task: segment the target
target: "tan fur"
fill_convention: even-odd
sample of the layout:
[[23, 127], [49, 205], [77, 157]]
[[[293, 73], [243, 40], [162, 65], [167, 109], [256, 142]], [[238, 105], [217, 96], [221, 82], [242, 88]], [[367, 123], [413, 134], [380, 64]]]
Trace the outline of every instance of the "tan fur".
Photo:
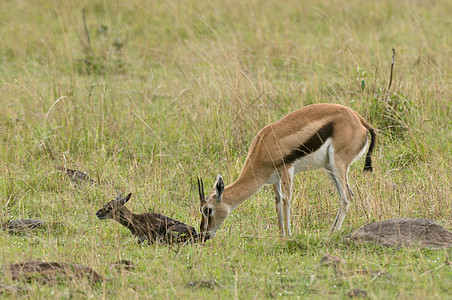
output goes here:
[[[313, 169], [321, 167], [326, 169], [331, 176], [340, 194], [341, 206], [333, 226], [332, 230], [339, 230], [348, 208], [350, 193], [347, 181], [347, 174], [349, 166], [365, 148], [367, 141], [367, 133], [371, 133], [371, 144], [373, 148], [375, 134], [371, 126], [359, 115], [349, 108], [336, 104], [329, 104], [325, 103], [307, 106], [291, 113], [279, 120], [266, 126], [257, 134], [250, 147], [245, 163], [237, 180], [224, 188], [221, 201], [216, 197], [215, 192], [209, 195], [201, 204], [201, 212], [205, 211], [206, 207], [211, 208], [212, 212], [210, 216], [203, 214], [201, 232], [206, 236], [212, 237], [231, 210], [255, 193], [266, 183], [273, 183], [276, 196], [276, 207], [281, 234], [290, 235], [290, 203], [292, 180], [296, 168], [300, 165], [309, 171], [310, 158], [315, 159], [319, 155], [319, 161], [313, 165]], [[331, 145], [325, 143], [324, 148], [316, 150], [293, 162], [286, 162], [284, 158], [289, 158], [291, 154], [299, 155], [296, 149], [318, 136], [322, 129], [332, 128], [332, 133], [329, 138]], [[368, 154], [369, 160], [367, 167], [371, 170], [370, 150]], [[285, 218], [284, 227], [282, 220], [283, 213]]]

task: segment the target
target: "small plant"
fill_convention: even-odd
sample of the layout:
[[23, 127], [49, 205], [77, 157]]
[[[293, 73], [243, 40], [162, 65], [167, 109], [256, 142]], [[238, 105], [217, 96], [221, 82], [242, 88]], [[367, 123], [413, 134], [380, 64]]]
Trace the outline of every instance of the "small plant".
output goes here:
[[85, 7], [82, 11], [83, 15], [84, 31], [84, 39], [81, 40], [83, 56], [80, 58], [76, 59], [76, 68], [79, 74], [94, 74], [98, 75], [105, 74], [108, 72], [117, 73], [125, 73], [125, 65], [123, 59], [123, 50], [125, 45], [125, 41], [118, 37], [113, 38], [110, 34], [108, 26], [101, 24], [98, 27], [96, 33], [96, 39], [92, 43], [86, 20], [85, 11]]
[[358, 65], [356, 70], [357, 78], [356, 78], [359, 83], [361, 88], [361, 92], [365, 92], [364, 91], [366, 87], [366, 82], [367, 72], [364, 70], [360, 69], [360, 66]]
[[376, 126], [385, 134], [394, 138], [404, 138], [407, 130], [411, 127], [413, 119], [413, 115], [415, 108], [411, 101], [401, 93], [393, 93], [387, 97], [385, 93], [381, 90], [378, 90], [369, 101], [371, 110], [370, 113], [370, 117], [372, 124]]
[[[395, 56], [395, 51], [393, 48], [392, 64], [391, 64], [389, 84], [386, 90], [382, 87], [377, 87], [369, 97], [368, 102], [370, 105], [370, 119], [372, 124], [380, 129], [384, 135], [386, 135], [392, 138], [405, 138], [405, 134], [411, 127], [414, 122], [414, 117], [416, 108], [403, 91], [391, 90], [393, 78], [393, 71]], [[362, 79], [361, 84], [362, 91], [364, 91], [365, 85], [365, 81], [363, 78], [368, 74], [364, 71], [360, 71], [358, 66], [358, 80]]]

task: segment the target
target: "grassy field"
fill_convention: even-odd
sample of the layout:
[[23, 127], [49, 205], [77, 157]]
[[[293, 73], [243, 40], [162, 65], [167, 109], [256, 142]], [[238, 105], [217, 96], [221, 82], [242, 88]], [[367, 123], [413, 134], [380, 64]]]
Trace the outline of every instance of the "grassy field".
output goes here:
[[[384, 248], [377, 245], [352, 245], [344, 237], [362, 224], [397, 217], [419, 217], [432, 219], [452, 229], [452, 154], [452, 77], [452, 3], [448, 1], [284, 1], [112, 1], [0, 0], [0, 221], [21, 218], [36, 218], [48, 221], [51, 227], [33, 234], [11, 235], [0, 231], [0, 264], [39, 259], [75, 263], [91, 266], [108, 280], [95, 286], [85, 281], [64, 281], [53, 284], [14, 282], [2, 275], [0, 285], [15, 284], [25, 289], [22, 295], [6, 294], [1, 296], [31, 298], [124, 298], [195, 299], [302, 298], [306, 299], [345, 298], [352, 289], [365, 290], [368, 299], [452, 299], [452, 251], [411, 248]], [[127, 207], [136, 212], [155, 211], [198, 227], [200, 218], [196, 178], [200, 176], [209, 188], [219, 172], [228, 184], [238, 176], [252, 138], [265, 125], [304, 105], [322, 102], [340, 103], [354, 109], [378, 129], [378, 142], [374, 157], [374, 173], [362, 174], [363, 159], [352, 166], [349, 177], [355, 196], [341, 232], [329, 237], [328, 233], [340, 204], [331, 180], [322, 171], [297, 175], [292, 202], [293, 237], [280, 240], [271, 187], [264, 188], [232, 212], [213, 240], [204, 245], [168, 246], [139, 246], [128, 230], [111, 221], [98, 221], [94, 212], [115, 196], [117, 191], [134, 193]], [[76, 184], [56, 170], [56, 165], [84, 171], [103, 185]], [[133, 260], [136, 270], [119, 272], [108, 265], [121, 259]], [[335, 268], [319, 264], [325, 253], [343, 258], [346, 262]], [[392, 87], [388, 92], [392, 47], [396, 52]]]

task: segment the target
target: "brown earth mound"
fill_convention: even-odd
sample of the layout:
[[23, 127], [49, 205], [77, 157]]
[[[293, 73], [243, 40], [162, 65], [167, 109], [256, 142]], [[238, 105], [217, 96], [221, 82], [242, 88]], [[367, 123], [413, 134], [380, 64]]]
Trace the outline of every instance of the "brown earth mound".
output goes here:
[[418, 218], [407, 218], [405, 219], [392, 219], [384, 221], [371, 223], [363, 226], [352, 233], [348, 238], [353, 241], [360, 242], [376, 242], [384, 246], [390, 246], [403, 245], [407, 246], [414, 245], [419, 245], [424, 247], [439, 248], [445, 248], [452, 247], [452, 233], [435, 221]]
[[99, 282], [103, 279], [96, 271], [89, 267], [75, 264], [54, 262], [32, 261], [17, 263], [2, 266], [5, 271], [5, 273], [15, 280], [24, 280], [31, 281], [36, 280], [42, 282], [51, 282], [57, 280], [68, 279], [72, 280], [85, 278], [94, 283]]
[[11, 220], [1, 224], [1, 228], [9, 233], [19, 233], [29, 231], [35, 229], [43, 228], [46, 226], [46, 222], [42, 221], [43, 220], [31, 219], [18, 219], [14, 220]]

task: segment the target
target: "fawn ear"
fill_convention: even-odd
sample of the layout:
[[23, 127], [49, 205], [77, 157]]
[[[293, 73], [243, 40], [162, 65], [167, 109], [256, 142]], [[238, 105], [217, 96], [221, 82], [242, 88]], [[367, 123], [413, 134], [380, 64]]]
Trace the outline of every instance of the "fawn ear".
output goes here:
[[122, 197], [122, 193], [120, 192], [119, 191], [115, 199], [117, 201], [121, 201]]
[[219, 203], [222, 199], [222, 197], [224, 189], [224, 182], [220, 174], [218, 174], [217, 179], [214, 185], [215, 193], [218, 199], [218, 201]]
[[123, 205], [129, 201], [131, 197], [132, 194], [130, 193], [122, 199], [121, 200], [120, 202], [122, 206]]

